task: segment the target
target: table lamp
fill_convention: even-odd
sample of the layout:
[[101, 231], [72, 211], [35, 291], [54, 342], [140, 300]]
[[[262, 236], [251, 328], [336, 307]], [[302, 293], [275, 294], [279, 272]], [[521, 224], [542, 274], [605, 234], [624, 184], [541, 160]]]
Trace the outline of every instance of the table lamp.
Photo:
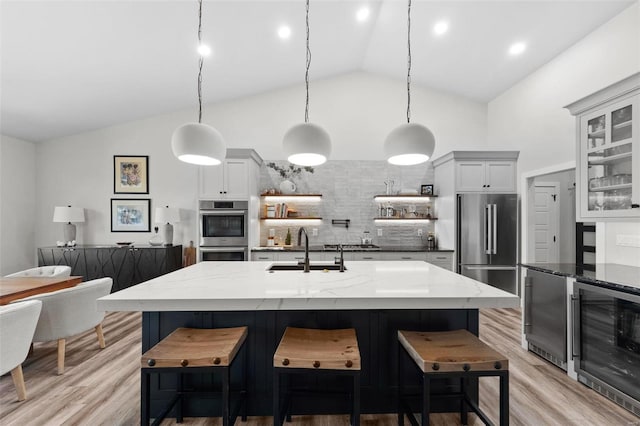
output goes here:
[[76, 239], [76, 225], [71, 222], [82, 223], [85, 221], [84, 209], [70, 206], [56, 206], [54, 210], [53, 221], [55, 223], [66, 223], [63, 227], [63, 242], [68, 243]]
[[170, 208], [167, 206], [165, 207], [157, 207], [155, 211], [155, 223], [164, 223], [163, 235], [164, 233], [164, 245], [169, 246], [173, 245], [173, 227], [172, 223], [176, 223], [180, 222], [180, 216], [178, 208]]

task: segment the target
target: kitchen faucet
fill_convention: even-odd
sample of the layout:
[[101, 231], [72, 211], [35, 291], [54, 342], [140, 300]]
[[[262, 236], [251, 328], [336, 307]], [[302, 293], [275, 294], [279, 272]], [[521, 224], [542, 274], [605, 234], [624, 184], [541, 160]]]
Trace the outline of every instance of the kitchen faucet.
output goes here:
[[298, 231], [298, 246], [302, 245], [301, 244], [301, 237], [303, 232], [304, 232], [305, 238], [305, 255], [303, 263], [304, 265], [304, 272], [306, 273], [310, 272], [309, 249], [309, 240], [307, 232], [305, 228], [304, 227], [300, 227]]
[[337, 252], [338, 250], [340, 253], [339, 268], [339, 272], [343, 272], [345, 271], [344, 262], [344, 249], [342, 243], [340, 243], [337, 248]]

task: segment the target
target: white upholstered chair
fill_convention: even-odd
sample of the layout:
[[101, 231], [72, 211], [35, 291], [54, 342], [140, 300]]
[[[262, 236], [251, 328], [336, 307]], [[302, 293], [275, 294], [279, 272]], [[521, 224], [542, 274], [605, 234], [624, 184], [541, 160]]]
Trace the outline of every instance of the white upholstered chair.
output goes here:
[[14, 273], [5, 276], [7, 277], [69, 277], [71, 274], [71, 267], [64, 265], [53, 265], [49, 266], [45, 266], [32, 268]]
[[104, 318], [105, 312], [98, 310], [96, 300], [109, 294], [112, 286], [112, 278], [101, 278], [77, 284], [77, 286], [53, 292], [36, 295], [20, 300], [41, 300], [43, 304], [42, 311], [33, 338], [33, 342], [43, 342], [57, 340], [58, 344], [58, 374], [64, 374], [65, 348], [67, 338], [94, 328], [97, 335], [100, 348], [105, 348], [105, 343], [101, 324]]
[[0, 306], [0, 375], [3, 375], [10, 370], [18, 396], [18, 401], [22, 401], [26, 399], [26, 390], [22, 368], [22, 362], [26, 359], [42, 307], [42, 302], [34, 300], [32, 301], [18, 302], [4, 306]]

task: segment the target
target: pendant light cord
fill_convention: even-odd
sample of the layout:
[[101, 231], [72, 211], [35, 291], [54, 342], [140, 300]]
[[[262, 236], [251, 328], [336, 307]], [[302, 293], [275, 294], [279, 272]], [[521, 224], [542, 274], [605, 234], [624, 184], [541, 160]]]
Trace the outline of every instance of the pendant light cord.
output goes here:
[[407, 32], [408, 47], [407, 70], [407, 123], [410, 123], [411, 112], [410, 110], [411, 94], [410, 96], [411, 73], [411, 20], [411, 0], [408, 0], [408, 19]]
[[309, 71], [311, 60], [311, 53], [309, 41], [310, 40], [309, 17], [309, 0], [306, 0], [306, 71], [305, 76], [306, 94], [305, 117], [305, 123], [309, 123]]
[[[202, 53], [199, 56], [199, 70], [197, 82], [197, 87], [199, 110], [198, 119], [198, 123], [201, 123], [202, 117], [202, 71], [204, 59]], [[202, 24], [202, 0], [199, 0], [198, 26], [198, 46], [199, 48], [202, 44], [201, 30]]]

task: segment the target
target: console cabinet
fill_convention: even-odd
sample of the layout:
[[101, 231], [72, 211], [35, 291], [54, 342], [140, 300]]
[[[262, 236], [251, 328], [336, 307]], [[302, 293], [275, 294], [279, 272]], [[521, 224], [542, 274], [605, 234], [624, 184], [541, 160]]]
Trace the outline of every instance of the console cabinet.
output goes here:
[[38, 248], [38, 266], [59, 265], [66, 265], [72, 268], [71, 275], [83, 276], [85, 281], [106, 277], [111, 277], [113, 281], [112, 292], [126, 288], [157, 277], [176, 270], [182, 267], [182, 245], [163, 247], [153, 247], [149, 246], [141, 247], [93, 246], [65, 247], [48, 247]]

